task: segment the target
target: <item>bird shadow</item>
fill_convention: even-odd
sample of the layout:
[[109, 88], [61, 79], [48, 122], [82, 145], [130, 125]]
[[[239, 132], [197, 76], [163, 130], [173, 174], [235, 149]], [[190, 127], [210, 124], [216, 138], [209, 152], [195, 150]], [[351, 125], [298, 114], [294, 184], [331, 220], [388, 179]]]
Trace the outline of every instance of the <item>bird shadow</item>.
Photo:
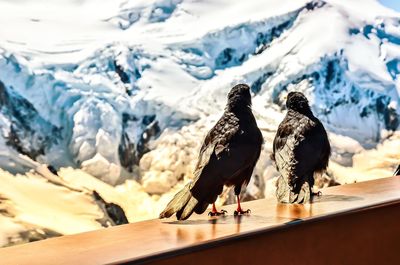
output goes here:
[[354, 201], [363, 200], [363, 198], [358, 196], [339, 195], [321, 195], [323, 196], [315, 197], [314, 197], [311, 203], [327, 202], [340, 201]]
[[[165, 224], [180, 225], [196, 225], [219, 224], [223, 225], [230, 224], [239, 224], [244, 221], [250, 223], [258, 223], [256, 224], [265, 223], [273, 223], [277, 221], [277, 218], [287, 220], [288, 223], [295, 223], [300, 221], [303, 219], [297, 219], [287, 218], [272, 216], [269, 217], [249, 214], [250, 215], [238, 215], [240, 216], [229, 215], [214, 217], [210, 217], [207, 219], [182, 220], [171, 221], [167, 221], [161, 222]], [[318, 197], [314, 197], [310, 203], [312, 204], [326, 202], [332, 202], [336, 201], [340, 202], [364, 200], [363, 198], [358, 196], [338, 195], [322, 195]]]
[[248, 222], [261, 223], [270, 223], [277, 219], [275, 218], [256, 215], [238, 215], [240, 216], [226, 215], [228, 216], [211, 217], [208, 219], [199, 219], [191, 220], [177, 221], [170, 221], [164, 222], [162, 223], [168, 224], [172, 224], [177, 225], [175, 224], [184, 225], [196, 225], [215, 224], [219, 224], [223, 225], [230, 224], [239, 224], [244, 221]]

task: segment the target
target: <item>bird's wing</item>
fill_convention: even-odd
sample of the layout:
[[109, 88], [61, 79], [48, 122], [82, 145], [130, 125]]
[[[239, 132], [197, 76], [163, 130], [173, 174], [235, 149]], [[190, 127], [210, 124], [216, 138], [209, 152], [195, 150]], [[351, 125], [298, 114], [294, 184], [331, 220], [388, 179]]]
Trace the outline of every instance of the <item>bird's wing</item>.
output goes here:
[[280, 173], [284, 179], [288, 180], [294, 166], [294, 155], [293, 151], [296, 145], [295, 139], [293, 136], [295, 132], [296, 128], [296, 119], [290, 116], [288, 112], [284, 119], [279, 126], [273, 142], [273, 152], [271, 158], [275, 161], [277, 169]]
[[200, 201], [204, 201], [208, 203], [211, 203], [215, 201], [218, 195], [222, 193], [223, 187], [225, 185], [239, 185], [247, 181], [249, 176], [244, 172], [248, 172], [251, 174], [254, 166], [259, 157], [261, 145], [251, 144], [240, 144], [232, 143], [228, 146], [230, 151], [226, 150], [220, 154], [218, 158], [214, 152], [212, 154], [207, 165], [202, 170], [197, 180], [191, 190], [192, 194]]
[[314, 172], [326, 170], [330, 153], [330, 147], [327, 135], [322, 125], [317, 121], [311, 121], [309, 118], [308, 120], [300, 133], [298, 142], [294, 149], [294, 159], [296, 162], [294, 169], [295, 170], [293, 176], [290, 180], [293, 186], [298, 180], [300, 186], [306, 180], [310, 180], [310, 185], [313, 185], [314, 180], [313, 176]]
[[298, 115], [292, 116], [288, 115], [280, 125], [276, 136], [274, 140], [274, 156], [277, 168], [282, 176], [288, 183], [289, 186], [293, 186], [299, 178], [304, 177], [304, 169], [307, 168], [307, 163], [301, 163], [309, 158], [307, 156], [312, 156], [308, 149], [310, 148], [307, 136], [311, 130], [315, 127], [315, 122], [303, 115]]
[[212, 129], [207, 134], [200, 150], [198, 161], [194, 171], [195, 179], [200, 175], [204, 167], [208, 164], [211, 157], [214, 153], [218, 159], [224, 151], [228, 151], [229, 147], [229, 143], [232, 138], [239, 132], [239, 121], [237, 117], [233, 114], [226, 111], [224, 114]]
[[[297, 149], [304, 139], [304, 135], [311, 125], [308, 118], [304, 116], [295, 114], [288, 112], [281, 124], [279, 125], [277, 133], [274, 140], [272, 157], [274, 158], [277, 169], [280, 174], [277, 184], [276, 194], [278, 201], [282, 202], [297, 203], [302, 203], [309, 199], [309, 187], [302, 187], [305, 182], [303, 181], [299, 181], [299, 177], [297, 174], [296, 169], [298, 162], [296, 155], [299, 151]], [[295, 185], [297, 184], [302, 184], [299, 186]], [[300, 192], [304, 190], [306, 192]]]

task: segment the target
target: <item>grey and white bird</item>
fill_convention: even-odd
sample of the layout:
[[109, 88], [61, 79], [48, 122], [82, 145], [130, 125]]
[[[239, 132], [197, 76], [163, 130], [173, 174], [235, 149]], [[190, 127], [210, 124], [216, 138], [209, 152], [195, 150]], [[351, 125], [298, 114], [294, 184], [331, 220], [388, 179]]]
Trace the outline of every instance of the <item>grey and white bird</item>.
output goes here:
[[306, 97], [300, 92], [290, 92], [287, 97], [286, 105], [287, 109], [287, 113], [284, 119], [279, 126], [273, 144], [273, 152], [270, 158], [275, 161], [276, 167], [280, 174], [277, 184], [276, 196], [279, 202], [290, 203], [307, 203], [315, 194], [312, 190], [314, 183], [314, 174], [324, 172], [328, 165], [331, 149], [328, 137], [323, 124], [313, 114]]
[[229, 186], [234, 186], [234, 191], [238, 201], [238, 207], [234, 214], [243, 214], [247, 212], [242, 210], [239, 197], [242, 187], [249, 182], [256, 163], [260, 155], [263, 139], [251, 109], [251, 97], [249, 85], [240, 84], [233, 87], [228, 95], [228, 102], [222, 116], [212, 129], [207, 134], [200, 150], [197, 165], [194, 171], [194, 179], [175, 195], [160, 215], [160, 218], [167, 218], [175, 214], [178, 220], [184, 220], [190, 217], [193, 212], [200, 214], [205, 212], [210, 203], [214, 205], [209, 215], [217, 215], [224, 214], [225, 211], [218, 212], [214, 204], [218, 196], [222, 193], [224, 185]]

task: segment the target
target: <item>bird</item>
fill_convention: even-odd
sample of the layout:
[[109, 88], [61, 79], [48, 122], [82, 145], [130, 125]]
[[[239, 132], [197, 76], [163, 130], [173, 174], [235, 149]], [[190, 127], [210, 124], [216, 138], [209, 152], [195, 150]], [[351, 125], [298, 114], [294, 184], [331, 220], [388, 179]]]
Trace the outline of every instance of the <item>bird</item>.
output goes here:
[[314, 116], [310, 107], [307, 99], [303, 93], [299, 92], [290, 92], [287, 96], [286, 104], [287, 112], [283, 120], [279, 125], [273, 143], [273, 151], [270, 158], [275, 162], [276, 167], [280, 175], [277, 182], [276, 196], [279, 202], [286, 203], [306, 203], [312, 200], [314, 195], [321, 195], [321, 192], [315, 193], [312, 190], [314, 183], [314, 173], [320, 174], [326, 171], [328, 166], [331, 149], [326, 130], [320, 120]]
[[48, 170], [53, 174], [57, 176], [59, 176], [57, 171], [54, 166], [50, 165], [47, 165]]
[[249, 183], [255, 166], [259, 158], [263, 142], [263, 138], [251, 108], [251, 95], [249, 86], [245, 84], [238, 84], [231, 88], [228, 94], [226, 107], [222, 116], [207, 134], [200, 149], [197, 164], [194, 170], [194, 179], [185, 185], [183, 189], [178, 192], [159, 215], [160, 218], [167, 218], [175, 214], [178, 220], [184, 220], [190, 217], [193, 212], [200, 214], [204, 213], [210, 204], [212, 204], [212, 209], [209, 215], [216, 216], [227, 214], [225, 210], [217, 211], [215, 204], [217, 197], [222, 193], [224, 185], [229, 186], [234, 186], [234, 192], [237, 198], [237, 208], [234, 214], [239, 215], [245, 214], [250, 212], [250, 210], [245, 211], [241, 208], [240, 201], [240, 196], [241, 189]]
[[93, 192], [93, 196], [96, 201], [101, 209], [103, 210], [103, 212], [107, 214], [109, 218], [113, 221], [113, 225], [115, 225], [128, 224], [129, 222], [124, 211], [120, 205], [116, 204], [111, 202], [111, 203], [106, 202], [95, 189]]
[[394, 176], [396, 176], [400, 175], [400, 163], [395, 171]]

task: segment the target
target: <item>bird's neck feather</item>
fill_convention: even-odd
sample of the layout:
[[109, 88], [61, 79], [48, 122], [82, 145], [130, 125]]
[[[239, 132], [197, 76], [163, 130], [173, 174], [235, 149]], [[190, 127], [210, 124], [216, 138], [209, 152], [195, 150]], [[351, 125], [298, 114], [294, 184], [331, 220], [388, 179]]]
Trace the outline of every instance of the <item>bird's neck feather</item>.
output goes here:
[[297, 109], [289, 109], [289, 110], [300, 113], [310, 118], [314, 118], [314, 116], [310, 107], [308, 106], [305, 107]]

